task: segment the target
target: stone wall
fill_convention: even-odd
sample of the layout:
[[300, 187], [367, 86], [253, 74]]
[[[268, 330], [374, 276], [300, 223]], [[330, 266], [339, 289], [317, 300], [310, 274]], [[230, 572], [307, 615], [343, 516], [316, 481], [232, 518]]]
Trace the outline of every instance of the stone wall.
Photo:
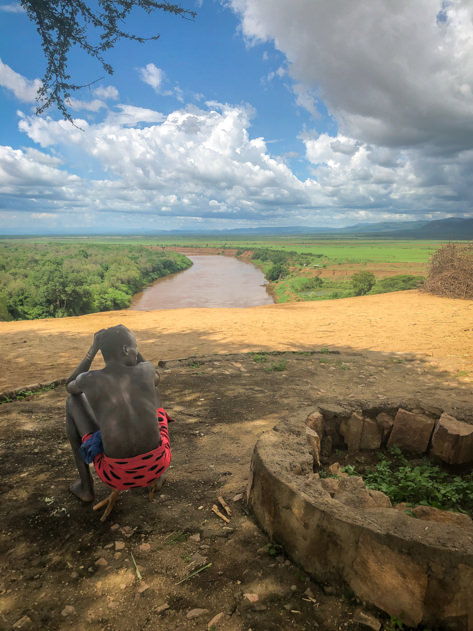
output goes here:
[[[473, 631], [473, 522], [468, 516], [417, 506], [417, 520], [406, 514], [402, 506], [393, 508], [387, 496], [366, 488], [361, 478], [322, 479], [312, 471], [313, 462], [303, 424], [286, 421], [263, 435], [256, 444], [252, 460], [248, 499], [258, 521], [271, 538], [282, 545], [289, 556], [319, 581], [353, 592], [363, 601], [399, 618], [406, 624], [414, 627], [420, 624], [459, 631]], [[346, 448], [355, 451], [400, 443], [415, 453], [429, 453], [443, 461], [463, 464], [471, 459], [470, 443], [473, 426], [442, 414], [436, 416], [419, 409], [349, 409], [335, 405], [318, 411], [323, 420], [321, 443], [322, 457], [334, 449]]]

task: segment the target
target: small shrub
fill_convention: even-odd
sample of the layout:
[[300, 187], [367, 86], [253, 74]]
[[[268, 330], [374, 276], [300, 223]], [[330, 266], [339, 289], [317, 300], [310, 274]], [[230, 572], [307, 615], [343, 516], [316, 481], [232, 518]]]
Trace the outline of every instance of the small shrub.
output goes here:
[[376, 279], [375, 275], [371, 272], [366, 271], [362, 271], [354, 274], [351, 279], [351, 282], [355, 296], [366, 295], [376, 283]]
[[267, 271], [266, 278], [270, 281], [276, 281], [283, 277], [287, 275], [289, 271], [287, 267], [281, 263], [276, 263]]
[[375, 286], [370, 290], [369, 294], [375, 294], [406, 290], [419, 288], [423, 285], [425, 280], [423, 276], [403, 275], [394, 276], [382, 279], [376, 282]]
[[306, 279], [300, 285], [300, 290], [303, 291], [310, 291], [319, 289], [323, 284], [323, 280], [319, 277], [315, 277]]

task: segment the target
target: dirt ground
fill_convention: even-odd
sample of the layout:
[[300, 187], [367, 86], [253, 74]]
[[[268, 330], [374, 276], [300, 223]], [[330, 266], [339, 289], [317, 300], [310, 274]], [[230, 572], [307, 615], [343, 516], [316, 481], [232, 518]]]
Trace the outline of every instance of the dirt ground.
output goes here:
[[[97, 513], [70, 494], [67, 488], [76, 475], [64, 428], [64, 387], [0, 405], [2, 520], [0, 526], [0, 629], [33, 629], [122, 630], [207, 629], [215, 615], [214, 629], [268, 631], [276, 629], [325, 630], [358, 629], [354, 616], [359, 604], [344, 589], [318, 584], [285, 557], [284, 551], [271, 544], [248, 512], [244, 498], [252, 450], [259, 434], [289, 416], [302, 422], [321, 400], [419, 401], [472, 420], [473, 302], [438, 299], [415, 291], [331, 302], [242, 309], [119, 312], [65, 319], [0, 324], [5, 361], [0, 390], [5, 391], [66, 376], [85, 354], [95, 329], [123, 322], [135, 331], [144, 356], [162, 362], [160, 391], [166, 408], [176, 422], [170, 426], [173, 463], [163, 492], [150, 504], [144, 491], [136, 490], [122, 494], [109, 520], [102, 524]], [[221, 495], [233, 511], [228, 525], [211, 511]], [[106, 495], [107, 490], [99, 481], [96, 486], [98, 500]], [[269, 352], [261, 362], [256, 350]]]

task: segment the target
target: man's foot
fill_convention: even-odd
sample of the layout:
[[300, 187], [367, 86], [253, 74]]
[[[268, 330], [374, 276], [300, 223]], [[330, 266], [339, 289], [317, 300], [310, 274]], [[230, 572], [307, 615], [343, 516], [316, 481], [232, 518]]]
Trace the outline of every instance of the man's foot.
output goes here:
[[84, 489], [84, 488], [80, 479], [70, 485], [69, 489], [74, 495], [80, 499], [85, 502], [92, 502], [94, 499], [94, 494], [92, 490], [88, 489]]

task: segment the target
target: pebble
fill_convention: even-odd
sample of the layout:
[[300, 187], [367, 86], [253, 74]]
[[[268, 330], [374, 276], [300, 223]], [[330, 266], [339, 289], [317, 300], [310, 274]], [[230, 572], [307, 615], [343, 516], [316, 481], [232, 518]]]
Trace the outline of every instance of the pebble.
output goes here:
[[156, 608], [156, 613], [158, 613], [158, 614], [162, 613], [170, 608], [170, 605], [166, 602]]
[[148, 586], [145, 582], [141, 581], [137, 589], [138, 593], [143, 593], [147, 590], [149, 589], [149, 584]]
[[237, 502], [241, 500], [244, 496], [244, 494], [242, 493], [237, 493], [232, 499], [233, 502]]
[[327, 595], [333, 595], [336, 593], [336, 589], [333, 586], [329, 585], [324, 585], [323, 588], [324, 593]]
[[148, 543], [142, 543], [139, 548], [141, 552], [149, 552], [151, 549], [151, 545]]
[[120, 525], [117, 523], [116, 523], [111, 526], [111, 531], [115, 531], [120, 528]]
[[201, 537], [200, 533], [197, 533], [190, 536], [189, 535], [189, 540], [192, 541], [196, 542], [200, 542], [201, 538]]
[[294, 592], [297, 591], [297, 586], [295, 585], [291, 585], [290, 589]]
[[196, 608], [191, 610], [187, 613], [186, 618], [190, 620], [191, 619], [199, 617], [207, 613], [208, 613], [208, 609], [198, 608]]
[[114, 543], [115, 547], [115, 551], [120, 551], [124, 549], [125, 547], [125, 542], [121, 541], [115, 541]]
[[[100, 567], [104, 567], [108, 565], [108, 563], [106, 559], [102, 557], [95, 561], [95, 565], [99, 566]], [[91, 569], [93, 568], [89, 568], [89, 572]]]
[[114, 554], [114, 558], [117, 560], [118, 560], [122, 557], [122, 553], [121, 552], [117, 552]]
[[66, 605], [62, 611], [61, 610], [61, 614], [63, 617], [67, 617], [71, 615], [76, 615], [76, 609], [71, 605]]
[[258, 602], [259, 598], [258, 594], [254, 593], [244, 593], [244, 597], [250, 602], [253, 603]]
[[224, 612], [220, 612], [211, 619], [208, 624], [207, 627], [208, 630], [212, 629], [212, 628], [217, 626], [224, 616]]

